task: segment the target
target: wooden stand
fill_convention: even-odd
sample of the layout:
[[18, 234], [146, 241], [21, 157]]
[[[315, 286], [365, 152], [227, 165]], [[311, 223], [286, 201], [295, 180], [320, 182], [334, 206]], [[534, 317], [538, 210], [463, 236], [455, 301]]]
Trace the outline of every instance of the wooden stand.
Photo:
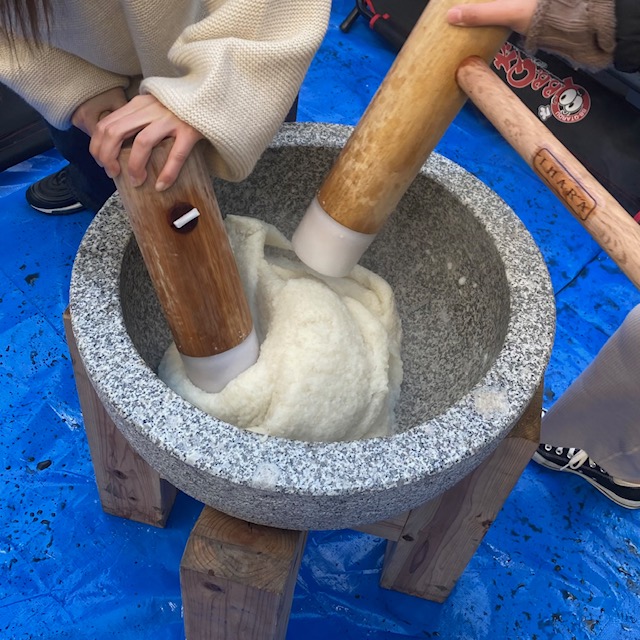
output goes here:
[[62, 315], [81, 408], [100, 499], [103, 510], [108, 514], [164, 528], [178, 491], [146, 463], [132, 448], [108, 415], [89, 379], [77, 348], [71, 324], [70, 312], [68, 308]]
[[409, 513], [405, 523], [397, 538], [391, 538], [387, 546], [381, 582], [383, 587], [438, 602], [444, 602], [456, 584], [531, 458], [539, 443], [542, 405], [542, 385], [524, 414], [506, 439], [502, 441], [494, 453], [469, 475], [443, 494]]
[[283, 530], [252, 524], [229, 516], [206, 506], [190, 535], [181, 563], [180, 572], [186, 635], [188, 640], [244, 639], [249, 640], [284, 640], [298, 571], [307, 536], [306, 532]]
[[[190, 536], [181, 562], [180, 573], [187, 640], [281, 640], [285, 638], [297, 575], [306, 539], [306, 532], [283, 530], [252, 524], [205, 507]], [[416, 509], [378, 523], [355, 526], [356, 530], [389, 539], [380, 586], [442, 603], [452, 590], [539, 444], [542, 396], [542, 384], [529, 406], [509, 435], [489, 458], [450, 490]], [[110, 419], [88, 378], [77, 349], [67, 309], [64, 320], [82, 411], [102, 506], [108, 514], [164, 527], [176, 494], [176, 489], [160, 477], [131, 447]]]

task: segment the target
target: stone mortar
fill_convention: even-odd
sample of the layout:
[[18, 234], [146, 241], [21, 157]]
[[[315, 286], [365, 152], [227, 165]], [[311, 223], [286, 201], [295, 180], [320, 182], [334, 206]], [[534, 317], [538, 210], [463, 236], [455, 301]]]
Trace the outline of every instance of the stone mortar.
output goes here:
[[[527, 407], [542, 379], [550, 355], [555, 323], [554, 298], [546, 266], [533, 240], [511, 209], [492, 191], [459, 166], [433, 153], [385, 228], [361, 262], [387, 279], [394, 289], [403, 325], [404, 384], [397, 412], [400, 433], [391, 437], [348, 442], [311, 443], [258, 435], [217, 420], [186, 402], [160, 381], [155, 372], [171, 337], [117, 194], [98, 213], [82, 241], [73, 268], [70, 296], [73, 327], [83, 362], [106, 409], [134, 448], [165, 478], [192, 497], [229, 514], [256, 523], [292, 529], [332, 529], [381, 520], [414, 507], [440, 494], [465, 476], [495, 449]], [[215, 182], [222, 212], [260, 217], [274, 224], [289, 237], [351, 131], [349, 127], [320, 124], [287, 124], [247, 181], [239, 184]]]

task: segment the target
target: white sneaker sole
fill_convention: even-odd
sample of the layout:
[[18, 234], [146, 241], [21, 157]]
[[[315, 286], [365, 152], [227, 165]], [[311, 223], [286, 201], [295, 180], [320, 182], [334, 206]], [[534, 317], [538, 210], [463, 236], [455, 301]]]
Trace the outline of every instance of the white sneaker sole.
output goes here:
[[62, 207], [50, 208], [39, 207], [29, 203], [29, 206], [35, 210], [39, 211], [39, 212], [51, 215], [68, 214], [82, 211], [85, 207], [81, 204], [75, 203], [66, 207]]
[[578, 476], [590, 484], [613, 502], [625, 508], [634, 510], [640, 508], [640, 501], [634, 501], [623, 498], [604, 487], [591, 478], [569, 467], [563, 468], [547, 460], [536, 451], [531, 459], [538, 464], [553, 471], [568, 472]]

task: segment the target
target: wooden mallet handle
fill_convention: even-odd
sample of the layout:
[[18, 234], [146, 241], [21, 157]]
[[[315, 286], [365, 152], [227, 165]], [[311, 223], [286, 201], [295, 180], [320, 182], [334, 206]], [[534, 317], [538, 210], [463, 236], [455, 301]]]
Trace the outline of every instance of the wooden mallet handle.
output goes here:
[[[130, 149], [124, 147], [119, 156], [121, 171], [115, 181], [145, 263], [180, 354], [195, 357], [209, 357], [228, 351], [243, 342], [252, 331], [253, 323], [235, 260], [217, 203], [200, 145], [194, 148], [183, 167], [175, 184], [166, 191], [157, 192], [154, 187], [159, 173], [164, 165], [173, 141], [165, 140], [153, 150], [147, 169], [148, 177], [141, 187], [133, 187], [127, 171]], [[200, 215], [180, 230], [172, 222], [194, 207]]]
[[[348, 274], [380, 230], [467, 98], [455, 82], [455, 73], [462, 60], [474, 53], [491, 59], [508, 36], [507, 29], [496, 27], [465, 29], [449, 25], [446, 20], [447, 10], [464, 0], [431, 0], [398, 55], [395, 61], [327, 176], [292, 237], [293, 248], [301, 260], [320, 273], [336, 277]], [[468, 0], [468, 3], [479, 4], [490, 0]]]
[[[479, 55], [490, 60], [509, 34], [506, 29], [492, 27], [465, 29], [449, 25], [446, 20], [446, 12], [455, 5], [460, 4], [460, 0], [431, 0], [427, 6], [320, 189], [318, 200], [323, 209], [335, 220], [351, 230], [372, 235], [379, 231], [466, 100], [455, 79], [456, 71], [462, 60], [471, 55]], [[488, 0], [473, 0], [469, 3], [480, 3]]]
[[640, 226], [598, 182], [578, 160], [549, 131], [545, 126], [491, 70], [484, 61], [472, 56], [461, 64], [457, 73], [457, 80], [463, 91], [562, 202], [636, 286], [640, 288]]

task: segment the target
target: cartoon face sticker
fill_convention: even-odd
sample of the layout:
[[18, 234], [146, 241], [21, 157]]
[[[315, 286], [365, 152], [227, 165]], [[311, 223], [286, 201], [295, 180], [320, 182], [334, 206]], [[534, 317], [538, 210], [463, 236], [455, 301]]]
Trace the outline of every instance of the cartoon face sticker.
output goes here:
[[583, 106], [583, 102], [582, 93], [574, 88], [564, 90], [558, 100], [560, 110], [563, 114], [568, 116], [579, 112]]
[[563, 85], [553, 96], [549, 106], [554, 117], [561, 122], [566, 123], [575, 123], [584, 119], [589, 112], [591, 104], [591, 99], [588, 91], [573, 82], [571, 78], [564, 78]]

